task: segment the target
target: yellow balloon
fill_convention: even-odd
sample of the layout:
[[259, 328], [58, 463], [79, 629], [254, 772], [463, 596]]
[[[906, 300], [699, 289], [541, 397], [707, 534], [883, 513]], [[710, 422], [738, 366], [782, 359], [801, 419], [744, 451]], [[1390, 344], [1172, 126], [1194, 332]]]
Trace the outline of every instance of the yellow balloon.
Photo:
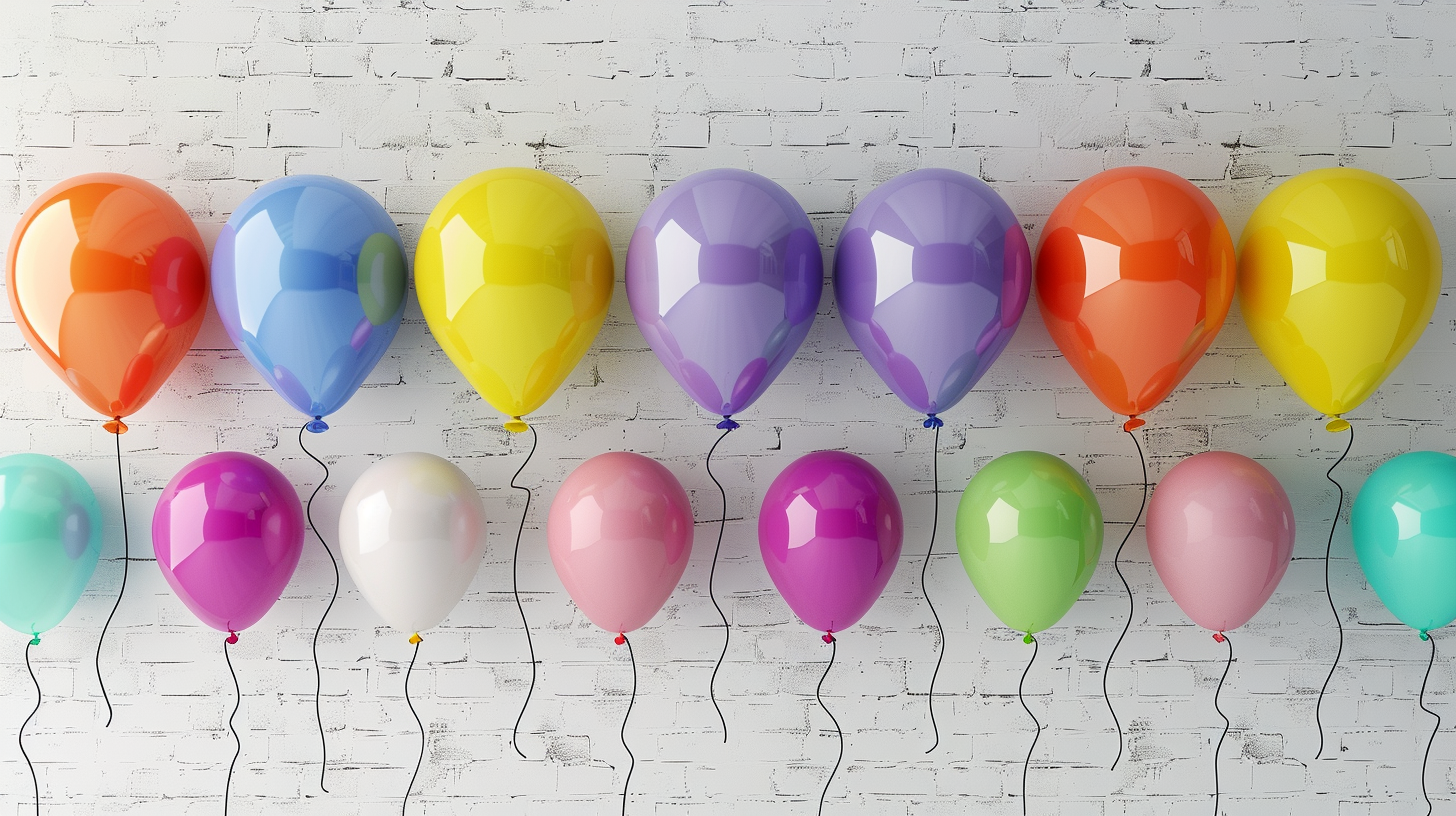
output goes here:
[[587, 199], [571, 185], [550, 173], [526, 168], [500, 168], [475, 175], [452, 188], [432, 210], [419, 240], [415, 258], [416, 292], [430, 330], [457, 368], [491, 405], [511, 418], [505, 427], [518, 433], [528, 427], [521, 417], [541, 406], [558, 388], [587, 351], [605, 319], [614, 285], [614, 266], [605, 225]]
[[1259, 204], [1242, 234], [1238, 280], [1241, 309], [1254, 339], [1291, 388], [1311, 407], [1334, 418], [1330, 430], [1348, 427], [1339, 417], [1365, 401], [1398, 365], [1430, 321], [1441, 286], [1441, 259], [1438, 240], [1429, 217], [1407, 191], [1387, 178], [1354, 168], [1330, 168], [1303, 173], [1281, 184]]

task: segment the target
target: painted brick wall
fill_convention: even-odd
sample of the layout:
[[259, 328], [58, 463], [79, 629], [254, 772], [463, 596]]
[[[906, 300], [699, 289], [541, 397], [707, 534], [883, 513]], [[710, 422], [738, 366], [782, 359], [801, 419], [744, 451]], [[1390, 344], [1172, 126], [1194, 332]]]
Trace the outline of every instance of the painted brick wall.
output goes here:
[[[953, 2], [946, 0], [679, 3], [662, 1], [175, 2], [6, 3], [0, 33], [0, 233], [50, 184], [71, 174], [106, 169], [153, 179], [181, 201], [211, 241], [234, 207], [260, 183], [287, 173], [329, 173], [361, 184], [395, 215], [410, 247], [435, 200], [465, 175], [502, 164], [542, 167], [575, 182], [604, 215], [620, 261], [635, 220], [657, 190], [693, 171], [726, 165], [751, 169], [782, 182], [811, 212], [828, 258], [847, 212], [880, 181], [918, 166], [946, 166], [981, 176], [1007, 198], [1032, 233], [1073, 183], [1105, 167], [1146, 162], [1191, 178], [1216, 201], [1236, 236], [1255, 203], [1282, 178], [1317, 166], [1355, 165], [1401, 179], [1456, 248], [1456, 3], [1435, 2]], [[424, 643], [412, 687], [431, 736], [412, 813], [617, 813], [626, 757], [616, 737], [631, 680], [625, 653], [576, 612], [548, 564], [542, 525], [546, 501], [576, 462], [605, 450], [630, 449], [662, 459], [690, 491], [699, 520], [697, 549], [679, 592], [635, 641], [642, 685], [628, 734], [637, 756], [631, 814], [812, 813], [837, 745], [812, 696], [828, 648], [789, 615], [757, 557], [754, 517], [765, 484], [798, 454], [833, 447], [865, 455], [897, 485], [908, 516], [906, 552], [884, 597], [842, 645], [824, 694], [847, 732], [846, 758], [825, 805], [834, 814], [1014, 813], [1031, 727], [1014, 694], [1029, 649], [994, 620], [953, 558], [953, 503], [975, 469], [1000, 453], [1034, 447], [1063, 455], [1094, 485], [1108, 517], [1105, 562], [1066, 621], [1044, 635], [1027, 702], [1046, 725], [1031, 770], [1032, 812], [1061, 816], [1208, 813], [1212, 751], [1222, 723], [1211, 706], [1224, 649], [1185, 621], [1155, 579], [1140, 528], [1125, 550], [1137, 611], [1108, 685], [1129, 732], [1129, 756], [1109, 773], [1116, 737], [1101, 697], [1101, 672], [1127, 604], [1109, 560], [1138, 505], [1139, 467], [1130, 442], [1059, 357], [1033, 307], [1000, 363], [948, 419], [941, 462], [941, 531], [927, 581], [945, 624], [939, 749], [931, 755], [925, 692], [939, 644], [919, 588], [932, 507], [930, 436], [860, 360], [827, 295], [809, 342], [720, 450], [730, 516], [718, 580], [735, 637], [718, 688], [732, 731], [723, 745], [706, 691], [720, 636], [705, 590], [719, 501], [701, 460], [717, 433], [661, 369], [634, 326], [620, 284], [605, 328], [586, 360], [537, 417], [542, 446], [522, 479], [540, 490], [528, 517], [520, 578], [542, 669], [517, 759], [509, 737], [530, 673], [510, 586], [510, 553], [523, 500], [506, 485], [526, 452], [448, 363], [412, 303], [390, 354], [315, 446], [334, 471], [315, 508], [330, 542], [346, 487], [378, 456], [417, 449], [449, 456], [478, 482], [491, 519], [488, 557], [464, 602]], [[1314, 700], [1335, 649], [1321, 562], [1336, 493], [1323, 477], [1340, 445], [1270, 369], [1236, 315], [1185, 383], [1150, 419], [1145, 439], [1155, 479], [1188, 453], [1220, 448], [1259, 457], [1288, 487], [1301, 526], [1295, 562], [1267, 609], [1241, 632], [1222, 704], [1233, 723], [1221, 764], [1228, 813], [1419, 813], [1419, 763], [1431, 720], [1415, 707], [1426, 647], [1400, 629], [1361, 580], [1344, 524], [1334, 534], [1333, 591], [1348, 637], [1324, 710], [1334, 758], [1315, 762]], [[102, 657], [117, 716], [110, 730], [90, 660], [120, 581], [122, 542], [112, 439], [27, 349], [8, 314], [0, 316], [0, 449], [62, 456], [94, 484], [108, 521], [103, 562], [78, 608], [34, 653], [47, 701], [28, 732], [49, 814], [216, 814], [232, 745], [224, 724], [233, 702], [218, 635], [189, 616], [150, 562], [137, 561]], [[321, 641], [332, 794], [319, 792], [309, 643], [333, 575], [313, 539], [283, 600], [237, 647], [243, 750], [234, 784], [233, 813], [393, 813], [408, 781], [419, 739], [400, 691], [410, 645], [382, 625], [348, 582]], [[220, 448], [254, 452], [280, 467], [306, 495], [321, 475], [294, 440], [299, 420], [259, 380], [211, 318], [191, 355], [123, 438], [133, 556], [148, 557], [149, 514], [164, 483], [189, 459]], [[1452, 448], [1456, 308], [1443, 296], [1430, 329], [1395, 376], [1355, 414], [1356, 448], [1339, 472], [1350, 490], [1393, 451]], [[19, 725], [33, 704], [19, 635], [0, 648], [0, 732]], [[29, 780], [13, 741], [0, 743], [0, 813], [29, 813]], [[1440, 810], [1456, 799], [1456, 734], [1436, 739], [1428, 782]], [[1427, 698], [1449, 720], [1455, 679], [1444, 643]]]

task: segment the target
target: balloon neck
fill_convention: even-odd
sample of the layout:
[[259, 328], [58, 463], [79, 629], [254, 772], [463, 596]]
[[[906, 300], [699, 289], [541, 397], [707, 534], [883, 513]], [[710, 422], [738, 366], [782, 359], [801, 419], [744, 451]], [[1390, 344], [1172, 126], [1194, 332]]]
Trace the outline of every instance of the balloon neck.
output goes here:
[[321, 416], [315, 416], [312, 420], [305, 424], [305, 429], [310, 432], [316, 434], [329, 430], [328, 424], [323, 420]]
[[837, 642], [833, 635], [832, 631], [828, 631], [820, 638], [827, 644], [831, 644]]
[[1034, 636], [1030, 633], [1026, 633], [1023, 639], [1023, 644], [1031, 644], [1035, 642]]
[[730, 415], [724, 415], [723, 420], [716, 425], [717, 429], [728, 431], [737, 429], [741, 426], [731, 419]]
[[[1422, 641], [1429, 641], [1430, 637], [1427, 630], [1420, 630], [1419, 634]], [[32, 642], [34, 643], [38, 643], [38, 639]]]
[[1222, 643], [1227, 639], [1223, 632], [1220, 631], [1213, 634], [1212, 636], [1215, 642]]
[[1130, 417], [1123, 425], [1123, 430], [1129, 433], [1143, 426], [1147, 423], [1142, 419], [1135, 415]]
[[[40, 638], [39, 633], [33, 633], [31, 640], [29, 641], [29, 645], [34, 646], [40, 645]], [[1423, 638], [1425, 637], [1423, 633]]]
[[229, 635], [225, 641], [229, 645], [238, 643], [239, 638], [238, 633], [235, 631], [229, 630]]
[[938, 429], [943, 427], [943, 421], [933, 413], [929, 413], [923, 423], [923, 427], [927, 429]]
[[1328, 422], [1325, 427], [1328, 433], [1337, 433], [1350, 429], [1351, 425], [1348, 421], [1340, 417], [1335, 417]]
[[120, 416], [117, 416], [102, 425], [106, 431], [116, 435], [126, 433], [129, 429]]
[[529, 426], [520, 416], [516, 416], [504, 423], [504, 428], [511, 433], [522, 433], [529, 430]]
[[410, 644], [417, 645], [422, 642], [422, 638], [417, 631], [410, 636], [408, 641]]
[[614, 643], [617, 645], [622, 645], [626, 643], [627, 639], [624, 633], [619, 633], [614, 639]]

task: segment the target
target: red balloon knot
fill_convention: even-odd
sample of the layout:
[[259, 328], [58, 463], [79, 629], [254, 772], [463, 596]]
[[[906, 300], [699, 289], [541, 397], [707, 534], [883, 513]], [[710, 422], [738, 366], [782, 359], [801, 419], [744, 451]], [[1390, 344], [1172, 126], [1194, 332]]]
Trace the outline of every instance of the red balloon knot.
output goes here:
[[238, 633], [234, 631], [230, 631], [229, 635], [226, 639], [226, 644], [236, 644], [239, 639]]
[[1130, 432], [1144, 426], [1146, 424], [1145, 420], [1135, 416], [1131, 416], [1123, 425], [1123, 430], [1126, 432]]
[[832, 631], [827, 631], [822, 637], [823, 642], [827, 644], [833, 644], [836, 640], [833, 635]]
[[1226, 641], [1225, 635], [1221, 632], [1215, 632], [1212, 637], [1215, 641], [1221, 643]]
[[625, 633], [619, 633], [614, 640], [616, 645], [622, 645], [626, 643]]

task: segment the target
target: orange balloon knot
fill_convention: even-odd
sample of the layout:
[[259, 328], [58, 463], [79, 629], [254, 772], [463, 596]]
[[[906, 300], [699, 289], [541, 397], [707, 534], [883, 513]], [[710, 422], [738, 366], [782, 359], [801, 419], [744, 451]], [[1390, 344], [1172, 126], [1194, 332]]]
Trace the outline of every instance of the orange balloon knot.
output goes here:
[[1222, 632], [1215, 632], [1212, 636], [1215, 641], [1219, 643], [1225, 642], [1227, 638]]
[[1035, 638], [1031, 633], [1027, 633], [1023, 639], [1023, 643], [1027, 644], [1031, 644], [1035, 642]]
[[828, 631], [822, 636], [822, 640], [827, 644], [833, 644], [836, 640], [833, 635], [832, 631]]
[[118, 435], [125, 433], [129, 430], [128, 426], [123, 422], [120, 415], [103, 424], [104, 429], [108, 432]]
[[929, 413], [927, 418], [923, 423], [923, 427], [929, 429], [938, 429], [944, 426], [943, 421], [937, 417], [935, 413]]
[[626, 633], [619, 633], [614, 640], [615, 645], [621, 645], [625, 644], [627, 640], [625, 634]]
[[315, 416], [312, 420], [305, 424], [305, 429], [310, 432], [316, 434], [329, 430], [328, 424], [324, 422], [321, 416]]
[[416, 645], [422, 642], [422, 638], [417, 631], [411, 635], [409, 639], [409, 643]]
[[40, 638], [39, 633], [33, 633], [32, 639], [29, 641], [29, 645], [36, 646], [40, 644]]
[[730, 415], [724, 415], [723, 420], [716, 425], [717, 429], [728, 431], [737, 429], [741, 426], [731, 419]]
[[529, 429], [529, 426], [521, 417], [517, 416], [504, 423], [504, 428], [511, 433], [523, 433]]
[[1136, 416], [1131, 416], [1123, 425], [1123, 430], [1129, 433], [1143, 426], [1147, 423], [1142, 419]]
[[[1420, 630], [1420, 639], [1423, 641], [1428, 641], [1430, 638], [1427, 630]], [[38, 638], [32, 642], [34, 643], [38, 643]]]
[[238, 633], [230, 630], [225, 642], [228, 644], [236, 644], [239, 639]]
[[1351, 425], [1348, 421], [1337, 416], [1326, 424], [1326, 430], [1331, 433], [1338, 433], [1350, 429]]

